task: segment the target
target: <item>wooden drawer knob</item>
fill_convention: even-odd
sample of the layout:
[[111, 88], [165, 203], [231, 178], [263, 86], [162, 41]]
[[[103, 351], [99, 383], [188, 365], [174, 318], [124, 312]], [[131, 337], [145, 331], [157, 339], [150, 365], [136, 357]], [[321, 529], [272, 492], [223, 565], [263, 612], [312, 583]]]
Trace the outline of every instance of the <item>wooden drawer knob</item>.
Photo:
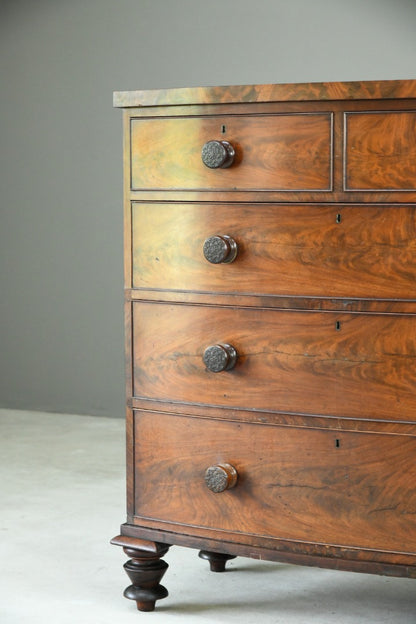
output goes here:
[[235, 154], [235, 151], [233, 147], [229, 142], [225, 141], [212, 140], [205, 143], [202, 149], [202, 154], [201, 154], [203, 163], [209, 168], [213, 169], [220, 168], [227, 168], [231, 166], [233, 162]]
[[203, 248], [203, 253], [207, 261], [213, 264], [230, 263], [234, 261], [238, 252], [237, 242], [227, 235], [214, 235], [205, 240]]
[[205, 483], [210, 490], [215, 493], [219, 493], [232, 488], [237, 484], [238, 474], [235, 468], [231, 465], [227, 463], [223, 463], [208, 467], [205, 473]]
[[232, 345], [222, 343], [213, 345], [206, 348], [203, 355], [203, 361], [209, 371], [217, 373], [219, 372], [231, 370], [235, 366], [238, 355], [236, 350]]

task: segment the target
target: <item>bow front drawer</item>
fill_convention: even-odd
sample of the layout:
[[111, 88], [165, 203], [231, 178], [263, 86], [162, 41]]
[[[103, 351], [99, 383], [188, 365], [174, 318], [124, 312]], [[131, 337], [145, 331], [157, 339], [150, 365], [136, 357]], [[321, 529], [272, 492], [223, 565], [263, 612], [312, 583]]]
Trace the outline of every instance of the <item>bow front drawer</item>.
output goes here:
[[416, 452], [416, 438], [411, 436], [373, 434], [240, 423], [160, 414], [153, 412], [135, 412], [135, 515], [144, 523], [143, 518], [202, 527], [234, 534], [231, 539], [238, 540], [243, 533], [272, 538], [411, 553], [416, 553], [416, 466], [414, 459]]
[[416, 212], [414, 206], [281, 205], [245, 206], [234, 204], [164, 204], [132, 203], [132, 287], [222, 293], [319, 296], [348, 298], [357, 297], [392, 299], [414, 299], [414, 286], [416, 282]]
[[137, 302], [133, 304], [133, 358], [134, 396], [143, 398], [245, 409], [385, 420], [416, 421], [416, 315], [387, 315], [233, 308]]
[[132, 118], [130, 124], [131, 156], [131, 190], [144, 190], [171, 189], [178, 190], [257, 190], [300, 191], [304, 190], [327, 191], [332, 189], [332, 113], [295, 113], [294, 114], [215, 116], [204, 117]]

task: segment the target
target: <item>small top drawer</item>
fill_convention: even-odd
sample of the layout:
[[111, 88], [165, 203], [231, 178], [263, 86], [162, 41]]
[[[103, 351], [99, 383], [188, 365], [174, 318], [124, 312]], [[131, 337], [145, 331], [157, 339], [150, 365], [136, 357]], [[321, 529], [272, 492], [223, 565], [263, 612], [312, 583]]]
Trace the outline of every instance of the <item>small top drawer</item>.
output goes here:
[[370, 111], [370, 112], [345, 113], [345, 154], [344, 187], [346, 191], [416, 191], [416, 111]]
[[[226, 190], [329, 191], [332, 187], [332, 113], [298, 113], [149, 118], [132, 117], [130, 124], [131, 156], [131, 190]], [[208, 167], [202, 160], [202, 150], [208, 143], [208, 152], [212, 141], [229, 143], [234, 152], [221, 167], [215, 159]]]

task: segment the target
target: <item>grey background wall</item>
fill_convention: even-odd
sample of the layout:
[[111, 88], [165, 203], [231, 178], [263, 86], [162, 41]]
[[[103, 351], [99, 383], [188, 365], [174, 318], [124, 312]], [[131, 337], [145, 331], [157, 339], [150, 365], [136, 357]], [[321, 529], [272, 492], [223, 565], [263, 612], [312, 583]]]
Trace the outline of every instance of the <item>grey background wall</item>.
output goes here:
[[124, 416], [122, 284], [121, 157], [121, 112], [112, 108], [112, 91], [182, 86], [340, 80], [416, 78], [416, 0], [112, 0], [0, 0], [1, 143], [0, 148], [0, 238], [1, 272], [0, 276], [1, 332], [0, 406], [113, 416]]

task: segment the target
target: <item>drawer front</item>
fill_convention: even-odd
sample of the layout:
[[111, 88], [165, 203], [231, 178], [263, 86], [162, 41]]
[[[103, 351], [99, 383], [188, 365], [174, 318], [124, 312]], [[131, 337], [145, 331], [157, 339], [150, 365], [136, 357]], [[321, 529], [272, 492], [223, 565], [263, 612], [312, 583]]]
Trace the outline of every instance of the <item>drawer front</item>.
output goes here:
[[[284, 539], [410, 553], [416, 552], [416, 462], [416, 437], [293, 428], [239, 423], [142, 412], [135, 412], [135, 512], [136, 516], [230, 532]], [[219, 493], [212, 492], [205, 483], [205, 469], [225, 463], [231, 465], [238, 473], [236, 486]]]
[[345, 167], [344, 184], [345, 190], [387, 191], [404, 190], [414, 191], [416, 187], [416, 112], [394, 111], [390, 112], [379, 112], [345, 113]]
[[[222, 406], [235, 408], [408, 421], [416, 421], [416, 316], [400, 316], [299, 311], [293, 312], [259, 309], [246, 309], [136, 302], [133, 306], [133, 390], [136, 397]], [[202, 359], [206, 348], [219, 344], [233, 346], [239, 355], [234, 368], [220, 372], [208, 370]]]
[[[328, 113], [252, 115], [175, 118], [131, 118], [131, 190], [173, 189], [182, 190], [270, 190], [294, 191], [305, 190], [328, 191], [332, 186], [332, 115]], [[211, 169], [202, 162], [201, 153], [203, 146], [209, 141], [227, 141], [235, 150], [234, 162], [230, 167]]]
[[[132, 203], [132, 247], [133, 287], [206, 292], [252, 294], [290, 295], [395, 299], [414, 298], [414, 285], [416, 281], [416, 211], [414, 206], [328, 206], [268, 205], [258, 206], [202, 204], [152, 204]], [[203, 251], [205, 239], [225, 235], [231, 237], [237, 243], [238, 251], [236, 259], [230, 263], [211, 263], [205, 257]]]

